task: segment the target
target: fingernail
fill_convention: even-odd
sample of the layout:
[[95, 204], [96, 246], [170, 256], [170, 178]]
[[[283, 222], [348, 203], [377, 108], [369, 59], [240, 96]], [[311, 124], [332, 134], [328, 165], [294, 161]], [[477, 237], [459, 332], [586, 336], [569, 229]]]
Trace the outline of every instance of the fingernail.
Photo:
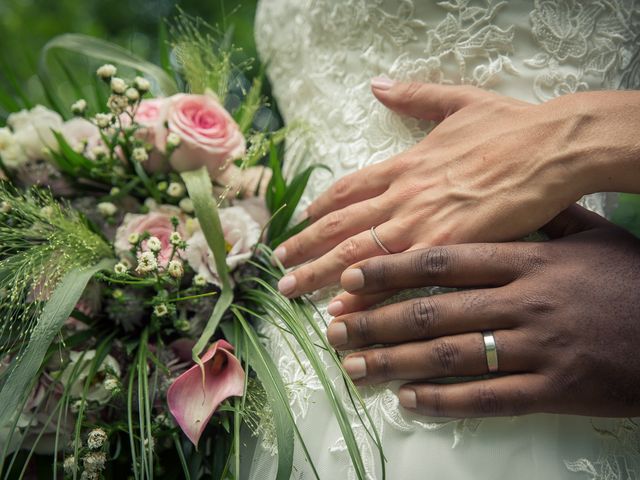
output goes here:
[[328, 325], [327, 333], [327, 337], [331, 345], [335, 347], [346, 344], [348, 340], [348, 337], [346, 325], [342, 322], [335, 322], [335, 321]]
[[343, 366], [349, 376], [353, 380], [361, 379], [366, 376], [366, 363], [364, 357], [347, 357], [343, 362]]
[[284, 295], [288, 295], [294, 291], [296, 287], [297, 281], [294, 275], [285, 275], [278, 283], [278, 288], [280, 292]]
[[274, 249], [273, 256], [282, 263], [284, 263], [286, 256], [287, 250], [286, 252], [286, 247], [282, 246], [278, 246], [275, 250]]
[[327, 307], [327, 313], [330, 315], [335, 317], [340, 315], [344, 309], [344, 305], [342, 301], [332, 301]]
[[389, 90], [396, 82], [386, 77], [379, 76], [371, 79], [371, 87], [375, 89], [382, 90]]
[[341, 277], [341, 284], [344, 289], [350, 292], [358, 290], [364, 287], [365, 282], [363, 272], [358, 268], [354, 268], [345, 270]]
[[401, 388], [398, 393], [399, 402], [402, 407], [410, 409], [415, 409], [417, 405], [417, 400], [415, 391], [411, 389], [407, 388]]

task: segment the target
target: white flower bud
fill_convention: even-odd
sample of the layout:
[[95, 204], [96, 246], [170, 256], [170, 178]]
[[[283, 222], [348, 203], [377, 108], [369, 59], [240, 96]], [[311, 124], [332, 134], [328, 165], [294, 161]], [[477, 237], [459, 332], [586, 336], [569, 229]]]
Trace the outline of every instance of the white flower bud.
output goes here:
[[114, 215], [117, 211], [117, 207], [111, 202], [100, 202], [97, 206], [98, 212], [102, 215], [106, 217], [109, 217]]
[[71, 105], [71, 110], [74, 115], [80, 116], [84, 115], [87, 109], [87, 104], [86, 100], [82, 99], [80, 99]]
[[10, 213], [12, 209], [11, 205], [7, 202], [6, 201], [2, 201], [1, 203], [0, 201], [0, 213], [2, 214], [6, 214]]
[[194, 208], [193, 203], [191, 199], [187, 197], [186, 197], [179, 201], [179, 207], [186, 213], [192, 213], [194, 212]]
[[128, 88], [125, 93], [125, 96], [132, 102], [139, 100], [140, 96], [140, 94], [138, 90], [134, 88]]
[[87, 438], [87, 444], [88, 448], [94, 450], [102, 447], [108, 438], [107, 434], [102, 428], [97, 428], [90, 431]]
[[[112, 297], [115, 299], [120, 299], [124, 297], [124, 293], [123, 290], [119, 289], [115, 289], [112, 293]], [[105, 389], [107, 380], [105, 380]]]
[[171, 260], [168, 265], [167, 270], [169, 274], [170, 275], [175, 278], [181, 278], [184, 274], [184, 268], [182, 262], [181, 262], [177, 260]]
[[167, 149], [172, 150], [178, 147], [181, 143], [181, 139], [176, 133], [172, 132], [170, 133], [169, 133], [167, 137], [166, 142]]
[[98, 68], [96, 72], [98, 77], [102, 78], [103, 80], [107, 80], [113, 77], [117, 74], [117, 69], [114, 65], [110, 64], [105, 64]]
[[91, 155], [92, 154], [94, 158], [99, 159], [105, 157], [109, 155], [109, 150], [103, 145], [98, 145], [94, 147], [93, 147], [91, 151]]
[[114, 116], [110, 113], [99, 113], [95, 115], [95, 121], [98, 127], [101, 128], [107, 128], [112, 123]]
[[156, 270], [158, 265], [155, 256], [152, 252], [143, 252], [138, 255], [138, 265], [136, 269], [137, 273], [148, 273]]
[[195, 286], [202, 287], [206, 285], [207, 284], [207, 280], [206, 279], [203, 275], [199, 274], [196, 274], [193, 279], [193, 283]]
[[178, 245], [182, 242], [182, 237], [180, 233], [176, 231], [175, 231], [170, 234], [170, 241], [171, 245], [177, 246]]
[[111, 111], [116, 114], [119, 115], [126, 111], [129, 105], [129, 99], [123, 95], [114, 94], [110, 96], [108, 100], [108, 105]]
[[116, 196], [120, 194], [120, 189], [117, 187], [112, 187], [110, 191], [110, 196]]
[[135, 88], [139, 91], [144, 93], [150, 90], [151, 86], [149, 81], [143, 77], [137, 76], [135, 78], [133, 83]]
[[148, 158], [148, 154], [144, 147], [137, 147], [133, 149], [132, 154], [132, 158], [133, 160], [141, 163], [142, 162], [146, 161]]
[[83, 464], [85, 471], [90, 474], [99, 472], [104, 469], [106, 461], [106, 456], [104, 452], [92, 452], [83, 457]]
[[168, 187], [168, 183], [165, 181], [160, 181], [156, 186], [156, 188], [160, 191], [166, 191]]
[[[120, 383], [118, 379], [112, 376], [108, 376], [104, 381], [103, 383], [103, 387], [109, 392], [114, 393], [120, 390]], [[115, 297], [115, 290], [114, 292], [114, 299]], [[121, 289], [120, 292], [122, 292]]]
[[125, 81], [121, 78], [117, 77], [112, 77], [110, 83], [110, 87], [112, 92], [118, 95], [120, 95], [124, 94], [127, 89], [127, 85]]
[[120, 262], [114, 266], [114, 272], [119, 275], [126, 274], [128, 269], [126, 265]]
[[162, 245], [160, 240], [156, 237], [152, 235], [147, 241], [146, 245], [149, 250], [156, 253], [160, 251], [162, 249]]
[[175, 182], [171, 182], [168, 187], [167, 190], [168, 195], [175, 198], [181, 197], [184, 195], [185, 191], [184, 187], [181, 183]]
[[128, 242], [132, 245], [134, 245], [138, 243], [140, 239], [140, 235], [138, 233], [134, 232], [130, 234], [128, 238]]
[[145, 199], [144, 204], [149, 210], [153, 210], [153, 209], [157, 208], [157, 204], [155, 200], [153, 198], [149, 197]]
[[163, 304], [156, 305], [154, 308], [154, 314], [158, 317], [162, 317], [168, 314], [169, 311], [167, 305], [163, 303]]
[[50, 217], [53, 215], [54, 211], [53, 207], [51, 206], [45, 206], [40, 209], [40, 214], [46, 217]]
[[74, 456], [69, 456], [64, 459], [63, 466], [64, 472], [68, 475], [72, 476], [77, 469], [77, 466], [76, 461]]

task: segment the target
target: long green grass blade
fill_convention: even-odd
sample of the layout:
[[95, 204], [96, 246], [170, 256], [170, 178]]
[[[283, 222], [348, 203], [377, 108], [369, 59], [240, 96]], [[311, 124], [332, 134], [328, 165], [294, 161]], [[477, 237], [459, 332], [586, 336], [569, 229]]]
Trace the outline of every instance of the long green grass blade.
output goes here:
[[215, 332], [222, 317], [233, 301], [233, 290], [226, 262], [226, 245], [223, 231], [213, 193], [211, 181], [206, 169], [202, 167], [201, 169], [182, 173], [182, 177], [194, 206], [195, 214], [199, 221], [201, 229], [214, 256], [217, 272], [222, 284], [221, 295], [215, 306], [212, 314], [201, 336], [193, 348], [194, 361], [199, 362], [198, 357], [202, 352]]
[[0, 428], [10, 424], [12, 419], [19, 411], [20, 402], [23, 398], [32, 379], [36, 376], [49, 347], [62, 326], [69, 317], [85, 289], [87, 284], [94, 274], [101, 270], [110, 268], [116, 261], [106, 258], [93, 267], [72, 271], [66, 275], [53, 293], [30, 336], [28, 343], [20, 356], [14, 361], [7, 379], [0, 392]]

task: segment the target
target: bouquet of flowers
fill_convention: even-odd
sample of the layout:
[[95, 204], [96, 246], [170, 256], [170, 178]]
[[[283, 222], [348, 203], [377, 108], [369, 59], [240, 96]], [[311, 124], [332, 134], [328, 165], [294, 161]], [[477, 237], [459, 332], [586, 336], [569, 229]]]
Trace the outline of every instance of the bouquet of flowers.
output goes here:
[[[6, 478], [113, 478], [121, 472], [129, 478], [236, 478], [240, 475], [241, 428], [258, 434], [270, 428], [278, 443], [278, 479], [290, 478], [295, 438], [311, 460], [289, 408], [288, 389], [255, 330], [257, 322], [277, 322], [283, 333], [302, 346], [330, 398], [359, 477], [366, 476], [350, 423], [318, 356], [317, 346], [332, 351], [312, 318], [313, 304], [307, 300], [289, 301], [273, 287], [282, 270], [271, 262], [271, 249], [306, 225], [289, 226], [314, 165], [284, 179], [279, 156], [287, 131], [265, 129], [264, 116], [269, 104], [262, 94], [261, 76], [248, 86], [241, 72], [249, 64], [233, 65], [234, 49], [203, 22], [181, 15], [171, 29], [160, 68], [116, 46], [87, 36], [65, 35], [52, 40], [42, 52], [40, 76], [51, 107], [29, 105], [28, 95], [0, 92], [4, 110], [13, 110], [0, 130], [0, 378], [0, 473]], [[46, 62], [51, 51], [63, 49], [110, 61], [97, 68], [95, 81], [82, 86], [63, 62], [59, 65], [77, 94], [73, 101], [62, 102], [53, 87], [55, 80]], [[354, 403], [365, 406], [347, 375], [343, 377]], [[375, 436], [375, 429], [363, 418], [369, 432]], [[91, 89], [92, 101], [80, 97]]]

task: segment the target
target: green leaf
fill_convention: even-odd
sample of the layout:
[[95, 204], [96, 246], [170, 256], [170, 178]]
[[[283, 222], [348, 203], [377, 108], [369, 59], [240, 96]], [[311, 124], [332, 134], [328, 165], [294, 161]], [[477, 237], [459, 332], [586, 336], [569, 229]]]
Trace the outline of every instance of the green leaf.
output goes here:
[[267, 187], [266, 198], [267, 206], [272, 214], [276, 212], [281, 207], [286, 189], [286, 183], [283, 176], [281, 165], [277, 151], [276, 145], [272, 142], [270, 146], [269, 165], [272, 171], [272, 177]]
[[161, 67], [149, 62], [125, 49], [115, 44], [90, 36], [79, 34], [63, 34], [52, 39], [45, 45], [41, 53], [39, 68], [42, 77], [50, 78], [47, 62], [49, 53], [53, 50], [60, 49], [69, 51], [102, 61], [111, 62], [121, 66], [129, 67], [147, 76], [152, 82], [152, 93], [157, 96], [168, 96], [179, 92], [176, 83]]
[[164, 22], [160, 22], [158, 30], [158, 43], [160, 60], [160, 64], [165, 72], [170, 76], [175, 77], [175, 73], [172, 67], [170, 57], [171, 53], [169, 43], [167, 30], [166, 26]]
[[[278, 452], [278, 467], [276, 480], [288, 480], [291, 476], [293, 465], [294, 441], [294, 429], [297, 429], [289, 404], [287, 392], [279, 371], [276, 365], [264, 347], [260, 342], [257, 333], [238, 310], [233, 309], [235, 315], [242, 328], [241, 334], [246, 338], [247, 348], [239, 353], [255, 372], [264, 389], [271, 407], [276, 433]], [[226, 338], [234, 344], [240, 343], [231, 324], [227, 323], [222, 326]]]
[[212, 314], [202, 334], [193, 349], [193, 355], [195, 363], [200, 363], [198, 357], [202, 352], [215, 332], [221, 319], [233, 300], [233, 290], [226, 262], [226, 244], [222, 227], [213, 193], [211, 181], [205, 167], [201, 169], [182, 173], [181, 175], [194, 206], [195, 214], [199, 221], [201, 229], [213, 254], [218, 275], [222, 283], [221, 294], [215, 306]]
[[30, 336], [28, 343], [19, 357], [12, 363], [8, 377], [0, 392], [0, 428], [7, 426], [15, 415], [19, 413], [20, 401], [24, 399], [30, 382], [37, 376], [40, 367], [50, 345], [64, 323], [68, 319], [92, 276], [100, 270], [111, 268], [116, 261], [106, 258], [93, 267], [72, 271], [65, 276], [53, 293]]

